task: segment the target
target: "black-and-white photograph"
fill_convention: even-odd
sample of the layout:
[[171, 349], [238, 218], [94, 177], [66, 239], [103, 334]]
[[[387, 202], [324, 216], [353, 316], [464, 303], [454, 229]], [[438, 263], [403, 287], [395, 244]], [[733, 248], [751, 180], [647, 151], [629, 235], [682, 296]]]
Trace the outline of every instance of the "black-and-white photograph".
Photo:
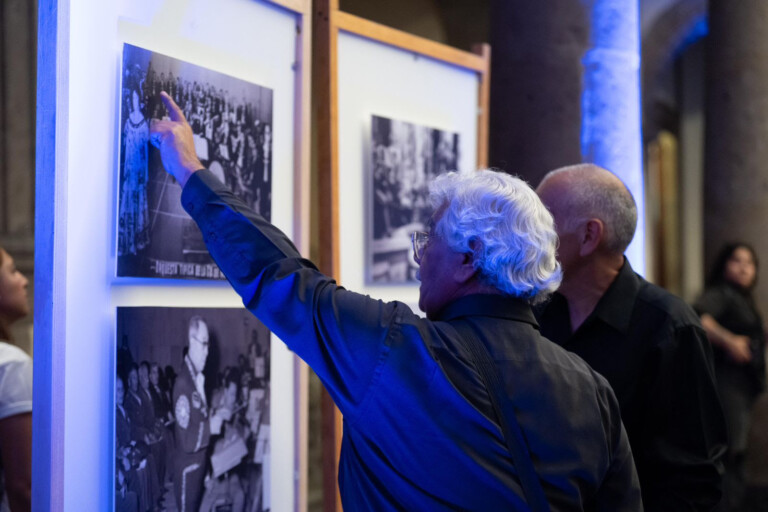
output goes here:
[[180, 201], [181, 190], [173, 178], [164, 171], [159, 153], [149, 142], [149, 126], [151, 119], [167, 118], [168, 114], [160, 98], [160, 91], [168, 92], [181, 108], [193, 130], [196, 152], [199, 160], [238, 196], [269, 220], [271, 211], [273, 90], [144, 49], [125, 44], [123, 51], [121, 106], [121, 135], [119, 165], [117, 276], [198, 279], [225, 279], [208, 253], [198, 227], [182, 208]]
[[433, 178], [440, 174], [457, 169], [459, 156], [459, 134], [374, 115], [372, 119], [371, 147], [372, 157], [371, 178], [372, 212], [369, 211], [367, 255], [368, 261], [366, 277], [369, 284], [403, 284], [416, 282], [417, 266], [413, 260], [410, 236], [415, 231], [423, 231], [432, 212], [428, 199], [428, 185]]
[[117, 336], [115, 394], [115, 512], [167, 511], [196, 512], [262, 512], [270, 509], [270, 333], [262, 323], [245, 309], [227, 308], [188, 308], [122, 307], [117, 310]]

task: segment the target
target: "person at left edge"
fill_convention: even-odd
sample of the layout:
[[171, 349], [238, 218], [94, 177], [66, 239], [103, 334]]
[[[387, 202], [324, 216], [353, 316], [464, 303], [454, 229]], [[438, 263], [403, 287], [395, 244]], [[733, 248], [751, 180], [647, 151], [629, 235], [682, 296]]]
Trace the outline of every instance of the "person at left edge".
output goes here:
[[24, 512], [31, 509], [31, 457], [32, 433], [32, 360], [26, 353], [11, 343], [10, 325], [30, 313], [27, 298], [27, 278], [16, 268], [13, 258], [0, 246], [0, 511]]
[[[640, 491], [628, 441], [619, 416], [619, 405], [608, 383], [579, 358], [541, 337], [529, 304], [545, 298], [560, 282], [560, 270], [555, 257], [556, 237], [552, 218], [528, 184], [507, 174], [487, 170], [446, 173], [430, 185], [430, 201], [435, 209], [428, 233], [416, 233], [412, 240], [421, 283], [419, 305], [428, 318], [417, 317], [404, 303], [379, 301], [343, 289], [302, 257], [286, 236], [231, 193], [196, 157], [191, 129], [171, 97], [163, 95], [171, 120], [153, 122], [150, 140], [159, 147], [164, 166], [183, 187], [181, 202], [200, 227], [211, 254], [242, 299], [246, 307], [317, 372], [345, 417], [339, 475], [342, 504], [346, 510], [531, 510], [592, 510], [617, 512], [642, 510]], [[505, 407], [513, 407], [528, 450], [514, 463], [489, 396], [489, 388]], [[477, 357], [469, 345], [472, 336], [484, 346], [503, 381], [486, 387], [481, 378]], [[523, 491], [523, 467], [529, 455], [534, 473]], [[539, 481], [547, 504], [535, 498]]]

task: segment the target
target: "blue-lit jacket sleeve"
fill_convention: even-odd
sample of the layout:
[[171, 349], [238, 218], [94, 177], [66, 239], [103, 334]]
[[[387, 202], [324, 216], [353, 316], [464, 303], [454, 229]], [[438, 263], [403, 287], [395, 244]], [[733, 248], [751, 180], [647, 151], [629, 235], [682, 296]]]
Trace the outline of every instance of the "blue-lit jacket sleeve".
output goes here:
[[182, 204], [201, 229], [208, 250], [237, 293], [242, 297], [244, 305], [315, 371], [348, 421], [353, 421], [357, 410], [375, 381], [376, 370], [384, 361], [388, 352], [388, 341], [392, 334], [391, 326], [399, 309], [397, 303], [385, 303], [345, 290], [332, 279], [319, 272], [311, 262], [303, 258], [286, 235], [236, 197], [210, 171], [202, 170], [194, 173], [185, 186], [182, 195]]

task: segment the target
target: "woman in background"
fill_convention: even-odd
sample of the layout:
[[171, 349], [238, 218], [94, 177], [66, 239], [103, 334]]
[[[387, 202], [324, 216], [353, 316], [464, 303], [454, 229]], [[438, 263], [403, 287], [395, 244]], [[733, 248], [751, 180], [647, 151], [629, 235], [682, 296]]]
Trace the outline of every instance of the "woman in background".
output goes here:
[[762, 319], [756, 307], [753, 292], [757, 279], [758, 261], [754, 249], [745, 243], [734, 243], [724, 246], [715, 262], [705, 290], [695, 307], [701, 316], [702, 324], [713, 346], [715, 367], [718, 389], [726, 419], [729, 439], [728, 452], [725, 459], [726, 473], [724, 480], [723, 510], [738, 510], [743, 494], [742, 465], [753, 404], [764, 387], [765, 375], [764, 330]]
[[14, 512], [29, 511], [31, 507], [31, 443], [32, 421], [32, 362], [29, 356], [19, 348], [9, 343], [12, 339], [9, 325], [29, 314], [29, 308], [27, 298], [27, 279], [16, 269], [13, 259], [0, 247], [0, 511], [4, 512], [8, 510]]

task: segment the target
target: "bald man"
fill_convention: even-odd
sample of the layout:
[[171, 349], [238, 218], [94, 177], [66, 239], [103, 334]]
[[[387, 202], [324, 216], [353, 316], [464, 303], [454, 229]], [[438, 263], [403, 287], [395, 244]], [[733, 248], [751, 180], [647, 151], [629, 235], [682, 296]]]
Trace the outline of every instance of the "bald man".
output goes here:
[[682, 300], [643, 279], [633, 271], [623, 254], [634, 235], [637, 218], [636, 204], [626, 186], [609, 171], [589, 163], [553, 170], [546, 175], [536, 191], [553, 215], [560, 241], [558, 255], [564, 274], [561, 288], [536, 312], [543, 335], [580, 356], [609, 381], [618, 399], [638, 472], [646, 511], [675, 511], [712, 510], [720, 500], [722, 462], [726, 438], [724, 421], [714, 382], [711, 349], [697, 316]]

